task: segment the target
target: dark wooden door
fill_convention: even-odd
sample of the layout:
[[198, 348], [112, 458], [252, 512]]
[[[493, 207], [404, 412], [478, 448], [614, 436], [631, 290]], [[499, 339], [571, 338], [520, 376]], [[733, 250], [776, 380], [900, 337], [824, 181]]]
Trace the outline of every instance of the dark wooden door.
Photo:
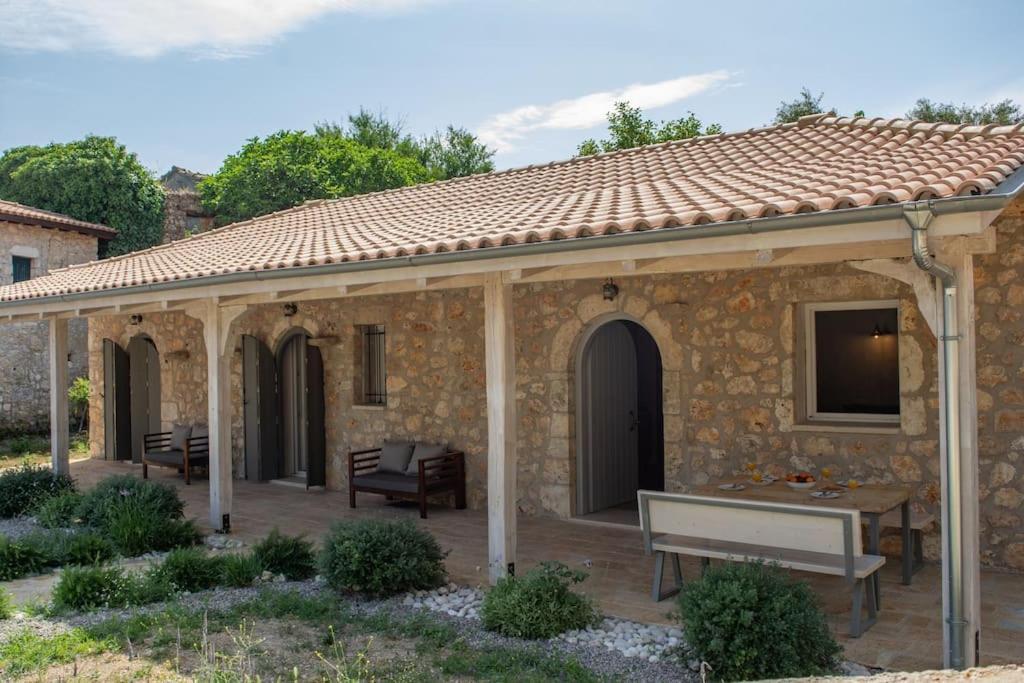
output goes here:
[[143, 449], [144, 435], [151, 433], [161, 432], [160, 389], [160, 378], [159, 355], [153, 342], [147, 337], [139, 335], [132, 338], [128, 346], [129, 367], [131, 430], [131, 458], [133, 462], [141, 462]]
[[325, 421], [324, 368], [321, 350], [314, 345], [306, 345], [306, 383], [307, 449], [307, 486], [326, 486], [326, 444]]
[[245, 479], [255, 481], [265, 481], [278, 477], [279, 445], [277, 371], [274, 355], [266, 345], [252, 335], [243, 335], [243, 401], [245, 444]]
[[103, 339], [103, 353], [104, 391], [103, 395], [104, 417], [104, 457], [108, 460], [126, 460], [131, 458], [130, 384], [129, 379], [129, 358], [127, 352], [115, 342], [109, 339]]

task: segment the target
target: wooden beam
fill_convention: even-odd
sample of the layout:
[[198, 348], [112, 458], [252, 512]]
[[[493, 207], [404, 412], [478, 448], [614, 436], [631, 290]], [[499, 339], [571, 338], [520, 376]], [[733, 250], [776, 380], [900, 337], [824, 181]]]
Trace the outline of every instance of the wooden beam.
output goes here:
[[69, 426], [68, 403], [68, 320], [52, 318], [49, 322], [49, 353], [50, 399], [51, 461], [53, 471], [60, 474], [70, 474], [69, 463]]
[[517, 535], [516, 530], [516, 484], [517, 456], [514, 322], [513, 317], [512, 285], [504, 282], [500, 273], [487, 275], [484, 285], [485, 317], [485, 353], [488, 430], [487, 479], [488, 514], [489, 580], [493, 585], [499, 579], [515, 573]]
[[873, 259], [865, 261], [851, 261], [849, 265], [859, 270], [882, 275], [910, 285], [913, 289], [917, 299], [918, 307], [925, 321], [937, 339], [940, 335], [937, 305], [935, 294], [934, 279], [922, 270], [912, 261], [899, 261], [891, 259]]

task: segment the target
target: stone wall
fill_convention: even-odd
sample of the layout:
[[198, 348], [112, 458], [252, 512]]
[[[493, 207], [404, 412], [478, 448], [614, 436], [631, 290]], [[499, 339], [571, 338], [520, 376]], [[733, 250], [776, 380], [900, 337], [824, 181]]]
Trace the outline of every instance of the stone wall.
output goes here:
[[165, 194], [164, 221], [162, 242], [167, 243], [185, 238], [190, 235], [208, 231], [213, 227], [214, 220], [203, 207], [199, 195], [196, 191], [187, 189], [178, 190], [166, 189]]
[[[0, 324], [0, 431], [45, 431], [49, 424], [49, 397], [48, 326], [45, 322]], [[20, 247], [38, 250], [39, 256], [32, 261], [32, 277], [37, 277], [51, 270], [97, 259], [97, 238], [75, 233], [0, 221], [0, 286], [13, 282], [12, 248]], [[69, 323], [69, 348], [70, 352], [69, 381], [87, 374], [88, 367], [86, 349], [87, 327], [85, 321], [74, 320]]]
[[[751, 461], [774, 473], [831, 466], [839, 476], [912, 487], [914, 508], [938, 514], [939, 478], [936, 339], [921, 317], [912, 290], [899, 282], [842, 265], [621, 278], [618, 299], [603, 301], [600, 280], [518, 285], [514, 297], [517, 350], [517, 391], [520, 429], [518, 506], [526, 514], [566, 516], [573, 514], [575, 471], [575, 362], [584, 333], [609, 319], [624, 317], [642, 324], [659, 344], [663, 364], [666, 487], [677, 492], [732, 474]], [[470, 506], [480, 508], [486, 501], [486, 405], [481, 291], [473, 289], [299, 303], [296, 316], [286, 317], [281, 304], [254, 307], [236, 322], [236, 331], [257, 336], [272, 349], [295, 326], [306, 330], [323, 351], [326, 371], [328, 488], [344, 491], [347, 448], [373, 445], [390, 436], [446, 441], [467, 452]], [[1019, 461], [1024, 447], [1024, 219], [1019, 207], [999, 218], [999, 253], [977, 260], [982, 526], [983, 562], [1024, 570], [1024, 482]], [[804, 302], [898, 299], [900, 307], [901, 424], [898, 428], [841, 432], [797, 423], [802, 368], [797, 311]], [[200, 325], [180, 314], [146, 314], [142, 327], [161, 351], [165, 422], [205, 420], [205, 363]], [[388, 404], [384, 409], [355, 406], [357, 325], [385, 323], [387, 336]], [[235, 476], [243, 474], [240, 351], [236, 345], [232, 362]], [[99, 372], [97, 340], [106, 335], [125, 344], [133, 331], [113, 318], [94, 321], [91, 344], [94, 376]], [[102, 422], [93, 406], [93, 453], [102, 452]], [[934, 529], [925, 539], [926, 555], [937, 558], [940, 538]], [[891, 537], [883, 540], [887, 552], [898, 552]]]

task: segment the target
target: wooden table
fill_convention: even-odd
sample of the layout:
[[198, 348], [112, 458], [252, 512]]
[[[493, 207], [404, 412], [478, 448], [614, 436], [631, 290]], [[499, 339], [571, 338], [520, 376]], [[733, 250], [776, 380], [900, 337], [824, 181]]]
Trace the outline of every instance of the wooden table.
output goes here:
[[[810, 489], [792, 489], [783, 481], [777, 481], [767, 485], [754, 485], [744, 478], [736, 478], [719, 483], [739, 483], [747, 487], [741, 491], [727, 491], [719, 489], [717, 483], [696, 487], [693, 492], [699, 495], [736, 498], [790, 504], [857, 509], [868, 522], [869, 537], [867, 553], [879, 555], [880, 533], [880, 516], [898, 507], [901, 511], [902, 569], [902, 581], [904, 585], [911, 585], [913, 569], [912, 535], [909, 504], [911, 491], [908, 487], [883, 485], [862, 485], [856, 489], [845, 489], [837, 499], [818, 499], [809, 495], [821, 486]], [[880, 595], [878, 591], [878, 573], [874, 577], [876, 585], [876, 596]]]

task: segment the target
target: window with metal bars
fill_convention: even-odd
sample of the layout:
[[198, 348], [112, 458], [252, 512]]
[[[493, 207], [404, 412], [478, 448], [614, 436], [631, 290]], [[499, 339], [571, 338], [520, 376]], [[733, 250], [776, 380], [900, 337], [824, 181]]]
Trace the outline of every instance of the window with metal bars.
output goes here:
[[376, 405], [383, 406], [387, 404], [386, 383], [386, 347], [385, 326], [379, 325], [361, 325], [362, 357], [362, 404], [367, 405]]

